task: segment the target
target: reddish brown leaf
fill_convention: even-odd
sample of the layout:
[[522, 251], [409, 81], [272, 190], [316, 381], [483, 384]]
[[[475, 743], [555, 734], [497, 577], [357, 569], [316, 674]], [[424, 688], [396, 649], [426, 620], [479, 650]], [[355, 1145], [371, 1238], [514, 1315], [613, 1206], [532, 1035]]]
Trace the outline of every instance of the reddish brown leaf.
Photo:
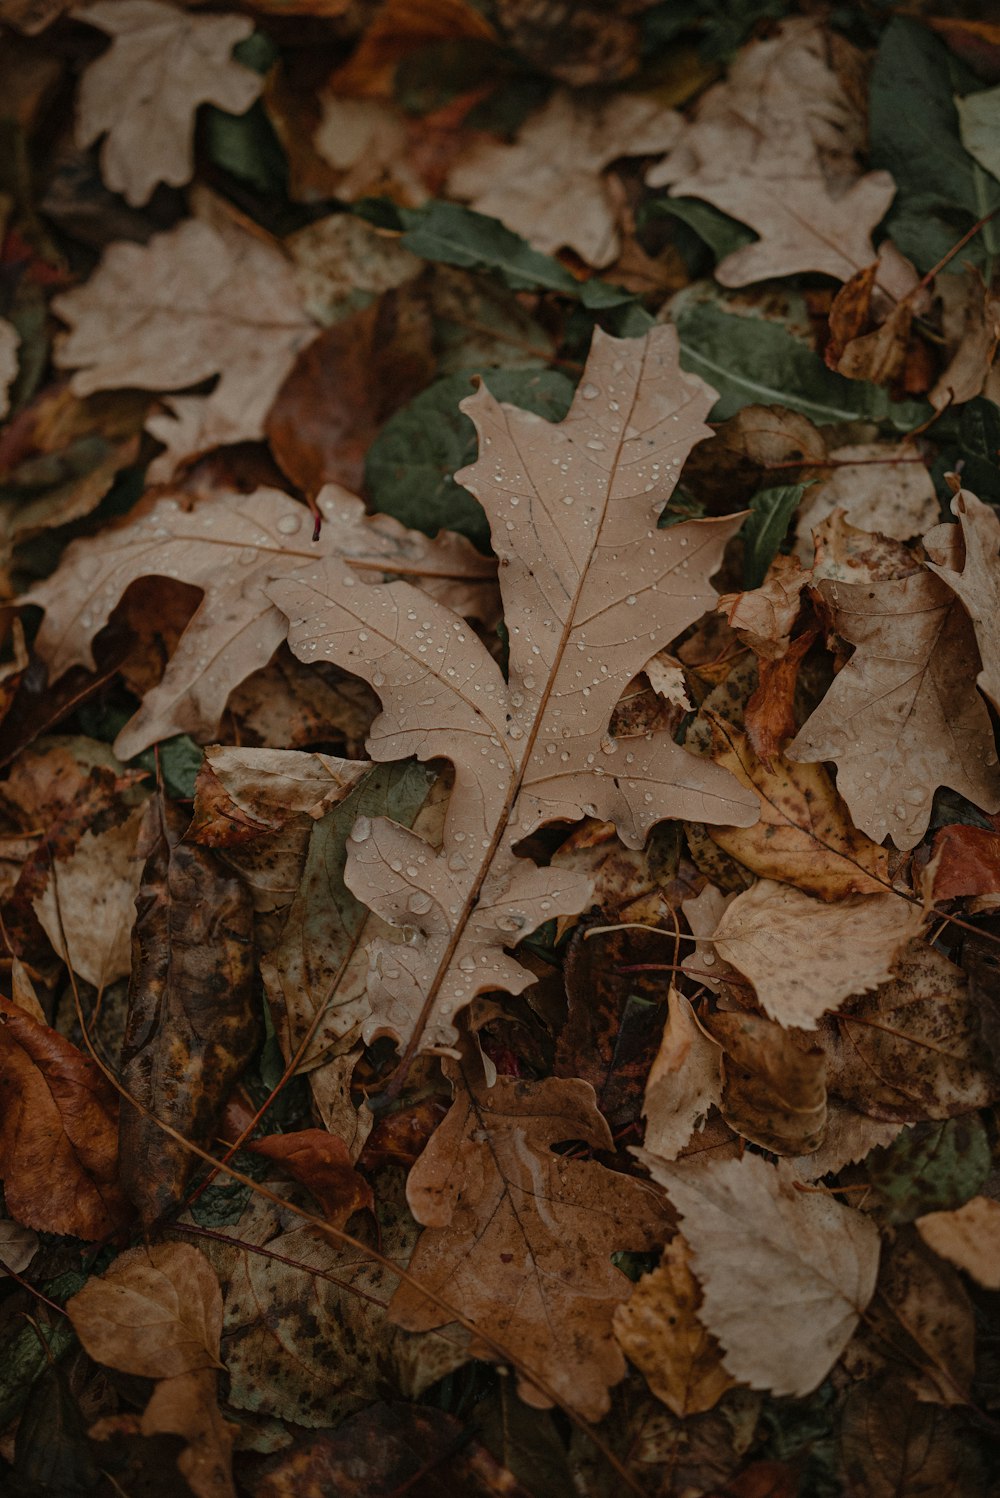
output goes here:
[[1000, 893], [1000, 815], [990, 819], [992, 830], [963, 824], [943, 826], [934, 839], [932, 860], [933, 880], [932, 888], [934, 900], [946, 900], [963, 897]]
[[95, 1063], [81, 1054], [68, 1040], [0, 996], [0, 1166], [8, 1210], [19, 1222], [39, 1230], [96, 1240], [123, 1227], [129, 1213], [117, 1182], [117, 1096]]
[[794, 698], [799, 669], [803, 658], [816, 639], [818, 630], [808, 630], [791, 641], [785, 654], [777, 659], [759, 659], [759, 685], [746, 704], [745, 719], [748, 741], [759, 759], [770, 771], [774, 760], [797, 731], [798, 726], [794, 711]]
[[835, 296], [829, 312], [829, 340], [823, 353], [829, 367], [836, 370], [848, 344], [865, 331], [869, 320], [872, 295], [879, 266], [876, 260], [850, 277]]
[[286, 1134], [271, 1135], [253, 1142], [246, 1148], [280, 1163], [297, 1181], [308, 1189], [330, 1222], [341, 1227], [356, 1210], [374, 1207], [371, 1186], [354, 1170], [349, 1150], [342, 1140], [322, 1129], [313, 1128]]

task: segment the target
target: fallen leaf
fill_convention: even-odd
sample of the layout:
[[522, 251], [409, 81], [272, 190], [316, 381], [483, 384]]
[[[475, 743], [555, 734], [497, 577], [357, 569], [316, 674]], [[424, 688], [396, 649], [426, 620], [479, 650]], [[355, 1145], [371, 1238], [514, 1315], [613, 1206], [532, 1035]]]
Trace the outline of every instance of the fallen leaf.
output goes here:
[[215, 733], [231, 690], [270, 660], [285, 636], [288, 621], [263, 590], [272, 579], [304, 573], [325, 555], [342, 554], [364, 575], [406, 574], [426, 579], [428, 588], [475, 610], [492, 587], [493, 565], [463, 540], [448, 533], [433, 542], [386, 516], [366, 520], [362, 501], [331, 484], [315, 501], [323, 522], [318, 542], [309, 541], [310, 515], [303, 505], [276, 490], [261, 489], [249, 495], [213, 491], [189, 506], [182, 494], [148, 500], [113, 530], [72, 543], [55, 573], [27, 596], [47, 610], [35, 645], [55, 678], [78, 663], [93, 668], [91, 643], [132, 581], [167, 570], [204, 592], [203, 600], [183, 635], [158, 687], [146, 693], [141, 708], [117, 737], [118, 752], [126, 759], [159, 740], [183, 731], [205, 739]]
[[[657, 1197], [645, 1183], [554, 1152], [552, 1146], [566, 1139], [581, 1140], [600, 1150], [612, 1148], [611, 1136], [587, 1084], [552, 1078], [536, 1083], [499, 1077], [491, 1088], [467, 1061], [455, 1071], [455, 1103], [408, 1176], [407, 1197], [415, 1217], [425, 1225], [409, 1267], [415, 1282], [444, 1296], [461, 1313], [544, 1377], [553, 1394], [590, 1419], [598, 1419], [609, 1407], [608, 1386], [624, 1377], [625, 1363], [611, 1331], [615, 1307], [628, 1298], [630, 1285], [608, 1256], [617, 1248], [644, 1249], [656, 1241], [665, 1225]], [[390, 1306], [394, 1321], [413, 1332], [446, 1325], [449, 1314], [408, 1281], [397, 1289]], [[519, 1373], [519, 1392], [530, 1404], [545, 1408], [552, 1398]], [[495, 1358], [493, 1342], [473, 1342], [474, 1355]]]
[[931, 893], [935, 902], [965, 897], [984, 897], [988, 899], [1000, 893], [1000, 818], [992, 816], [990, 828], [961, 824], [946, 825], [935, 834], [928, 872], [931, 878]]
[[[824, 1194], [806, 1194], [795, 1189], [791, 1175], [748, 1153], [742, 1159], [699, 1166], [669, 1165], [645, 1154], [643, 1158], [679, 1213], [703, 1299], [698, 1318], [719, 1340], [726, 1369], [739, 1381], [780, 1394], [805, 1395], [817, 1387], [839, 1357], [875, 1290], [879, 1256], [879, 1234], [870, 1219]], [[767, 1336], [761, 1336], [761, 1321], [766, 1316]]]
[[292, 268], [280, 249], [261, 235], [249, 233], [216, 213], [211, 220], [189, 219], [145, 245], [113, 243], [89, 282], [54, 299], [53, 310], [72, 327], [55, 354], [59, 367], [76, 370], [70, 387], [79, 395], [131, 386], [156, 391], [181, 391], [217, 374], [220, 378], [209, 396], [174, 396], [165, 402], [168, 414], [147, 418], [147, 429], [169, 449], [153, 466], [150, 477], [166, 481], [180, 463], [221, 444], [263, 438], [266, 414], [301, 350], [319, 331], [302, 310]]
[[889, 1376], [857, 1384], [848, 1391], [840, 1427], [839, 1444], [849, 1498], [921, 1498], [928, 1493], [961, 1493], [969, 1498], [979, 1498], [986, 1491], [963, 1423], [948, 1410], [919, 1402], [898, 1377]]
[[860, 523], [865, 530], [904, 540], [920, 535], [938, 520], [938, 505], [931, 476], [915, 449], [902, 444], [862, 443], [835, 448], [829, 453], [833, 466], [805, 491], [796, 525], [796, 553], [806, 566], [813, 560], [813, 531], [836, 509], [842, 510], [849, 522]]
[[[996, 510], [965, 490], [960, 490], [952, 499], [952, 511], [958, 518], [964, 545], [964, 565], [961, 572], [931, 560], [928, 565], [959, 598], [972, 621], [983, 666], [977, 677], [978, 685], [994, 707], [1000, 710], [1000, 555], [1000, 522]], [[986, 810], [997, 811], [998, 807], [990, 805]]]
[[118, 1185], [117, 1094], [94, 1062], [83, 1056], [68, 1040], [0, 996], [0, 1056], [0, 1091], [5, 1105], [0, 1110], [0, 1165], [7, 1209], [24, 1226], [46, 1232], [68, 1234], [94, 1242], [120, 1229], [127, 1220], [127, 1207]]
[[975, 270], [970, 270], [962, 330], [949, 362], [928, 394], [931, 405], [940, 410], [965, 402], [984, 392], [993, 366], [1000, 337], [1000, 298], [994, 296]]
[[348, 62], [333, 75], [332, 84], [341, 93], [365, 98], [391, 95], [397, 66], [409, 54], [432, 43], [464, 39], [489, 42], [496, 39], [496, 32], [488, 19], [468, 0], [418, 0], [384, 0]]
[[857, 649], [785, 753], [799, 763], [830, 759], [838, 765], [837, 786], [857, 826], [876, 841], [890, 836], [897, 847], [908, 851], [918, 843], [927, 829], [934, 792], [946, 784], [989, 812], [1000, 811], [1000, 776], [989, 713], [974, 688], [977, 654], [970, 622], [949, 588], [926, 570], [897, 580], [862, 583], [821, 581], [818, 586], [838, 634]]
[[1000, 1290], [1000, 1263], [996, 1255], [997, 1232], [1000, 1227], [1000, 1202], [985, 1196], [975, 1196], [956, 1210], [932, 1212], [918, 1217], [915, 1224], [922, 1238], [934, 1252], [967, 1273], [981, 1285], [990, 1290]]
[[963, 971], [925, 941], [914, 941], [896, 957], [893, 977], [872, 995], [854, 1000], [823, 1025], [829, 1089], [864, 1114], [877, 1119], [906, 1121], [948, 1117], [988, 1105], [997, 1096], [998, 1082], [979, 1027], [980, 1003], [970, 996], [968, 982]]
[[991, 1170], [990, 1146], [986, 1131], [977, 1113], [937, 1121], [924, 1120], [903, 1129], [890, 1144], [875, 1149], [865, 1162], [865, 1172], [872, 1191], [870, 1204], [892, 1226], [913, 1221], [917, 1216], [936, 1209], [951, 1210], [981, 1190]]
[[762, 764], [771, 770], [783, 749], [794, 736], [799, 724], [794, 705], [800, 668], [804, 657], [815, 643], [818, 629], [808, 629], [790, 642], [784, 654], [776, 659], [759, 660], [758, 686], [747, 701], [744, 716], [749, 746]]
[[[755, 1014], [720, 1011], [705, 1018], [705, 1028], [721, 1051], [722, 1088], [718, 1104], [726, 1123], [744, 1138], [775, 1154], [799, 1156], [815, 1152], [823, 1143], [827, 1124], [826, 1059], [823, 1047], [794, 1031], [786, 1030]], [[664, 1155], [647, 1137], [646, 1147]]]
[[886, 1366], [900, 1366], [901, 1377], [921, 1402], [963, 1406], [968, 1404], [975, 1371], [975, 1310], [956, 1270], [935, 1256], [912, 1230], [898, 1228], [880, 1270], [878, 1287], [859, 1340], [870, 1347]]
[[876, 1121], [833, 1098], [828, 1098], [825, 1133], [819, 1149], [807, 1155], [797, 1157], [791, 1162], [800, 1178], [809, 1181], [821, 1180], [826, 1175], [839, 1173], [845, 1166], [862, 1161], [872, 1149], [889, 1144], [897, 1137], [902, 1127], [901, 1123]]
[[870, 235], [896, 195], [892, 177], [883, 171], [861, 174], [857, 159], [863, 146], [864, 122], [829, 63], [829, 34], [813, 19], [795, 18], [780, 21], [774, 35], [750, 44], [735, 59], [727, 79], [707, 91], [672, 152], [646, 175], [649, 186], [670, 185], [672, 196], [701, 198], [757, 231], [759, 240], [725, 257], [714, 271], [723, 286], [740, 286], [766, 278], [813, 271], [844, 281], [876, 258]]
[[814, 1030], [823, 1012], [837, 1008], [846, 997], [872, 989], [890, 979], [898, 952], [920, 929], [925, 918], [921, 907], [893, 893], [847, 896], [832, 904], [820, 901], [799, 889], [762, 878], [748, 890], [737, 896], [723, 914], [714, 938], [717, 951], [752, 982], [765, 1013], [782, 1025]]
[[10, 322], [0, 318], [0, 417], [7, 416], [9, 409], [9, 394], [10, 388], [17, 375], [19, 366], [18, 353], [21, 342], [20, 335]]
[[177, 1466], [195, 1498], [237, 1498], [231, 1474], [234, 1427], [227, 1423], [220, 1410], [216, 1393], [216, 1374], [210, 1371], [195, 1371], [160, 1380], [141, 1418], [141, 1431], [147, 1437], [163, 1433], [183, 1436], [187, 1448], [177, 1457]]
[[682, 969], [695, 981], [716, 993], [722, 991], [727, 981], [734, 979], [739, 983], [743, 982], [730, 964], [719, 961], [712, 939], [724, 911], [735, 897], [735, 893], [725, 894], [716, 886], [708, 882], [697, 895], [681, 901], [681, 908], [692, 934], [696, 938], [694, 950], [682, 960]]
[[213, 746], [208, 749], [196, 782], [193, 818], [187, 836], [204, 846], [219, 847], [278, 831], [302, 812], [317, 821], [332, 807], [344, 799], [372, 767], [365, 761], [339, 759], [322, 753], [310, 754], [289, 750]]
[[689, 1266], [689, 1254], [684, 1238], [677, 1234], [666, 1247], [659, 1266], [641, 1277], [629, 1301], [615, 1310], [614, 1333], [624, 1352], [643, 1374], [652, 1392], [681, 1419], [712, 1409], [735, 1381], [722, 1366], [718, 1344], [697, 1318], [702, 1296]]
[[671, 984], [668, 997], [669, 1011], [659, 1051], [649, 1072], [643, 1106], [646, 1123], [645, 1148], [664, 1160], [675, 1160], [698, 1129], [703, 1127], [710, 1109], [720, 1103], [722, 1094], [722, 1051], [708, 1029], [700, 1023], [687, 999]]
[[647, 8], [646, 0], [627, 0], [612, 13], [597, 0], [556, 0], [540, 9], [528, 0], [498, 0], [496, 10], [500, 27], [509, 44], [529, 60], [534, 67], [577, 88], [629, 77], [638, 68], [642, 51], [642, 32], [636, 17]]
[[160, 1121], [203, 1146], [211, 1139], [231, 1085], [252, 1056], [258, 1038], [252, 990], [251, 900], [238, 881], [223, 874], [210, 852], [182, 840], [187, 820], [178, 805], [157, 797], [149, 805], [143, 830], [145, 861], [138, 897], [127, 1020], [122, 1048], [121, 1083], [148, 1113], [123, 1101], [120, 1129], [123, 1186], [148, 1227], [180, 1200], [197, 1158], [158, 1126]]
[[356, 1210], [373, 1206], [372, 1188], [354, 1169], [348, 1149], [342, 1140], [322, 1129], [306, 1129], [290, 1133], [273, 1135], [253, 1140], [246, 1148], [281, 1164], [300, 1184], [304, 1185], [320, 1206], [326, 1219], [341, 1228]]
[[560, 89], [523, 125], [513, 146], [486, 140], [471, 145], [451, 171], [447, 188], [456, 196], [470, 201], [477, 212], [496, 218], [547, 254], [568, 246], [589, 265], [600, 269], [616, 259], [621, 247], [611, 198], [600, 173], [617, 157], [654, 154], [672, 146], [683, 125], [675, 110], [664, 108], [653, 95], [619, 94], [596, 104]]
[[200, 104], [210, 102], [233, 115], [243, 114], [259, 95], [263, 79], [230, 57], [234, 45], [252, 35], [252, 19], [235, 15], [195, 15], [156, 0], [100, 0], [75, 12], [76, 18], [112, 36], [112, 46], [85, 69], [78, 93], [76, 143], [85, 148], [106, 133], [100, 157], [103, 179], [133, 207], [147, 202], [159, 182], [182, 187], [192, 177], [195, 114]]
[[15, 1222], [5, 1219], [0, 1219], [0, 1277], [12, 1274], [19, 1274], [27, 1269], [39, 1247], [40, 1241], [36, 1232]]
[[[567, 419], [557, 426], [495, 401], [484, 385], [464, 406], [480, 428], [482, 457], [459, 475], [492, 516], [511, 645], [509, 683], [458, 617], [405, 585], [345, 588], [343, 565], [330, 558], [306, 581], [273, 583], [269, 593], [290, 618], [289, 644], [303, 660], [333, 660], [371, 681], [385, 703], [367, 742], [373, 760], [447, 755], [457, 774], [440, 852], [382, 819], [354, 824], [346, 874], [348, 886], [388, 923], [418, 933], [408, 945], [372, 944], [370, 998], [382, 1028], [417, 1046], [452, 1045], [456, 1011], [487, 989], [521, 992], [532, 977], [503, 950], [551, 917], [578, 913], [588, 898], [588, 881], [517, 856], [514, 845], [547, 821], [614, 820], [626, 845], [640, 846], [652, 824], [668, 815], [743, 822], [753, 816], [748, 795], [726, 772], [692, 758], [665, 733], [627, 748], [606, 731], [621, 690], [653, 654], [715, 599], [706, 582], [739, 520], [700, 521], [657, 531], [646, 489], [665, 460], [677, 463], [703, 431], [698, 415], [712, 395], [679, 373], [675, 330], [657, 327], [645, 339], [615, 340], [598, 331], [582, 384]], [[523, 499], [530, 519], [521, 527], [506, 518]]]
[[325, 216], [289, 235], [283, 245], [291, 261], [301, 304], [309, 316], [323, 328], [336, 323], [356, 309], [356, 300], [359, 292], [377, 297], [414, 279], [424, 268], [422, 261], [401, 246], [397, 240], [382, 235], [372, 226], [352, 214], [338, 213]]

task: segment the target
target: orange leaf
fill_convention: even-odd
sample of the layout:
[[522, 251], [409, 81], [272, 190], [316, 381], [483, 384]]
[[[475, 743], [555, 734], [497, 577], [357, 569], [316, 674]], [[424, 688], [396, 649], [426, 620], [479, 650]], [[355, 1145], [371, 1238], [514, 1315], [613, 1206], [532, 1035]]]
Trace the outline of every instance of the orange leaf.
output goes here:
[[335, 1225], [342, 1226], [355, 1211], [365, 1207], [372, 1208], [374, 1203], [371, 1187], [354, 1169], [347, 1146], [340, 1138], [322, 1129], [312, 1128], [286, 1134], [272, 1135], [249, 1144], [246, 1148], [280, 1163], [301, 1184], [306, 1187], [321, 1207], [324, 1215]]

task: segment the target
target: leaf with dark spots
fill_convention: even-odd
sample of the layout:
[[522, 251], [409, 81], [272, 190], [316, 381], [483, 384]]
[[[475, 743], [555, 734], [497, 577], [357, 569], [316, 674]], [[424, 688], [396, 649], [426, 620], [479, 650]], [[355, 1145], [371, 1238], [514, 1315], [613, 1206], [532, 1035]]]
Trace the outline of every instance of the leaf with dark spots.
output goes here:
[[436, 368], [431, 346], [432, 326], [427, 304], [408, 287], [392, 290], [363, 310], [353, 313], [318, 335], [299, 355], [277, 396], [265, 426], [271, 449], [285, 474], [307, 494], [314, 497], [326, 483], [336, 482], [353, 491], [361, 490], [366, 452], [386, 419], [433, 381]]
[[924, 1121], [904, 1130], [890, 1145], [874, 1150], [865, 1161], [866, 1177], [877, 1194], [888, 1221], [893, 1224], [908, 1222], [925, 1213], [959, 1207], [981, 1188], [991, 1168], [991, 1150], [986, 1130], [977, 1113], [940, 1122]]
[[116, 1093], [97, 1066], [66, 1039], [4, 998], [0, 998], [0, 1176], [3, 1180], [7, 1209], [17, 1221], [39, 1230], [97, 1240], [125, 1226], [129, 1210], [118, 1186], [118, 1102]]
[[143, 830], [146, 859], [138, 898], [128, 1016], [122, 1054], [122, 1080], [126, 1090], [149, 1114], [124, 1102], [120, 1127], [123, 1186], [148, 1227], [180, 1201], [197, 1157], [159, 1127], [158, 1120], [203, 1146], [212, 1138], [231, 1086], [247, 1064], [258, 1040], [253, 1000], [252, 908], [249, 895], [237, 879], [225, 874], [209, 851], [182, 841], [187, 818], [176, 805], [158, 797], [150, 804]]

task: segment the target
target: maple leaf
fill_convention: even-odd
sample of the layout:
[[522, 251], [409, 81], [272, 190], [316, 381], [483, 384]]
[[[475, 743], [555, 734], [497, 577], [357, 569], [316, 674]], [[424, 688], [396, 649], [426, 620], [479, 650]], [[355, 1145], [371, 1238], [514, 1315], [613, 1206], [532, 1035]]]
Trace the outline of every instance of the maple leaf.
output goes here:
[[464, 539], [445, 532], [433, 541], [386, 516], [365, 519], [363, 502], [332, 484], [315, 501], [324, 523], [318, 541], [309, 541], [311, 518], [304, 506], [278, 490], [260, 489], [250, 495], [215, 491], [193, 502], [186, 496], [169, 494], [142, 502], [121, 524], [71, 544], [56, 572], [26, 596], [47, 611], [35, 647], [55, 678], [75, 665], [94, 666], [91, 643], [130, 584], [150, 574], [172, 577], [203, 589], [204, 599], [187, 626], [159, 684], [146, 693], [142, 705], [116, 739], [116, 753], [127, 759], [158, 740], [180, 732], [207, 739], [216, 731], [231, 690], [271, 659], [286, 634], [288, 621], [263, 590], [272, 579], [313, 570], [318, 559], [333, 554], [344, 556], [361, 572], [425, 577], [429, 589], [454, 598], [459, 607], [489, 611], [494, 566]]
[[[596, 1162], [575, 1160], [554, 1152], [551, 1146], [573, 1138], [600, 1150], [612, 1148], [610, 1129], [594, 1105], [594, 1091], [587, 1083], [551, 1078], [535, 1083], [501, 1077], [489, 1088], [478, 1064], [465, 1063], [454, 1069], [456, 1096], [451, 1109], [409, 1174], [406, 1195], [415, 1218], [425, 1225], [408, 1268], [413, 1280], [442, 1295], [473, 1322], [543, 1376], [553, 1392], [590, 1420], [600, 1419], [609, 1406], [607, 1387], [624, 1377], [625, 1365], [612, 1333], [613, 1310], [628, 1297], [630, 1285], [608, 1256], [616, 1249], [650, 1247], [664, 1231], [659, 1198], [645, 1182], [609, 1171]], [[397, 1288], [389, 1310], [395, 1322], [410, 1330], [426, 1330], [446, 1324], [449, 1316], [409, 1281]], [[550, 1398], [521, 1375], [518, 1390], [528, 1403], [545, 1408]], [[473, 1344], [474, 1355], [496, 1357], [489, 1343]]]
[[978, 657], [969, 618], [945, 583], [925, 570], [901, 578], [863, 583], [822, 580], [817, 587], [829, 609], [836, 632], [857, 648], [785, 753], [800, 763], [832, 759], [838, 766], [837, 786], [857, 826], [878, 842], [889, 835], [899, 849], [913, 849], [927, 830], [934, 792], [945, 784], [989, 812], [1000, 811], [1000, 773], [988, 709], [974, 688]]
[[848, 896], [832, 904], [818, 900], [799, 889], [762, 878], [727, 905], [713, 938], [719, 954], [752, 981], [765, 1013], [783, 1025], [812, 1029], [824, 1011], [835, 1008], [843, 999], [889, 980], [896, 952], [918, 932], [925, 918], [921, 907], [893, 893]]
[[77, 394], [128, 387], [159, 391], [181, 391], [218, 374], [219, 380], [209, 396], [177, 396], [165, 402], [168, 413], [149, 417], [146, 428], [169, 448], [151, 467], [150, 479], [168, 480], [179, 463], [218, 445], [262, 438], [266, 416], [297, 355], [320, 331], [302, 309], [292, 266], [277, 246], [260, 232], [250, 233], [226, 218], [221, 210], [207, 211], [210, 217], [190, 219], [145, 244], [112, 243], [90, 281], [53, 299], [53, 310], [72, 327], [54, 356], [59, 367], [76, 370], [70, 385]]
[[846, 280], [876, 258], [870, 233], [885, 215], [896, 191], [888, 171], [860, 174], [855, 157], [863, 143], [864, 123], [827, 60], [828, 40], [821, 25], [810, 19], [783, 20], [774, 36], [752, 43], [736, 58], [727, 80], [707, 91], [671, 154], [649, 172], [646, 181], [651, 186], [670, 184], [672, 196], [701, 198], [756, 230], [760, 239], [726, 256], [714, 271], [723, 286], [741, 286], [761, 279], [813, 271]]
[[[871, 1219], [824, 1194], [807, 1195], [796, 1190], [792, 1175], [754, 1155], [697, 1166], [667, 1165], [645, 1151], [641, 1156], [679, 1213], [703, 1297], [698, 1319], [720, 1340], [725, 1367], [740, 1381], [781, 1394], [806, 1394], [815, 1389], [840, 1356], [875, 1289], [879, 1257], [879, 1234]], [[767, 1336], [761, 1336], [762, 1318], [766, 1317]]]
[[1000, 712], [1000, 522], [996, 510], [964, 489], [953, 496], [951, 508], [958, 519], [964, 545], [964, 565], [961, 573], [932, 559], [928, 565], [952, 590], [962, 602], [972, 622], [983, 665], [977, 677], [978, 685], [996, 709]]
[[524, 124], [514, 145], [485, 140], [470, 146], [450, 173], [447, 186], [456, 196], [470, 200], [476, 211], [494, 218], [525, 237], [537, 249], [551, 254], [566, 246], [576, 251], [587, 264], [599, 269], [612, 263], [621, 251], [613, 204], [600, 172], [617, 157], [651, 154], [671, 147], [682, 127], [681, 117], [650, 96], [619, 94], [597, 105], [580, 99], [561, 88]]
[[6, 999], [0, 997], [0, 1098], [0, 1168], [8, 1211], [26, 1226], [53, 1233], [69, 1234], [95, 1241], [124, 1226], [128, 1209], [117, 1183], [117, 1096], [94, 1062], [83, 1056], [68, 1040]]
[[510, 683], [458, 617], [405, 584], [359, 587], [343, 564], [330, 558], [306, 580], [272, 583], [268, 593], [290, 617], [289, 645], [302, 660], [331, 659], [370, 680], [385, 704], [367, 742], [373, 760], [448, 757], [457, 775], [439, 850], [383, 819], [354, 824], [346, 873], [348, 886], [386, 921], [414, 933], [404, 945], [372, 944], [370, 995], [376, 1014], [365, 1036], [385, 1031], [426, 1047], [453, 1043], [455, 1012], [487, 988], [519, 993], [533, 978], [503, 950], [551, 917], [580, 912], [590, 890], [586, 876], [540, 867], [516, 854], [516, 844], [545, 822], [594, 816], [615, 822], [625, 843], [639, 847], [651, 825], [669, 815], [745, 824], [757, 814], [752, 800], [724, 770], [692, 758], [665, 733], [620, 745], [607, 728], [620, 692], [650, 656], [715, 602], [707, 582], [740, 518], [696, 521], [659, 531], [655, 522], [714, 397], [699, 379], [679, 372], [675, 330], [661, 326], [642, 339], [616, 340], [598, 331], [572, 410], [559, 426], [496, 401], [484, 387], [462, 405], [480, 432], [481, 457], [457, 476], [481, 501], [490, 519], [510, 640]]
[[252, 18], [233, 15], [195, 15], [158, 0], [102, 0], [74, 13], [76, 18], [111, 35], [112, 47], [85, 70], [78, 95], [76, 140], [83, 148], [107, 133], [101, 152], [101, 170], [107, 185], [134, 206], [146, 203], [159, 182], [182, 187], [192, 176], [195, 113], [199, 105], [208, 101], [231, 114], [242, 115], [260, 94], [264, 79], [230, 58], [234, 45], [253, 34]]

